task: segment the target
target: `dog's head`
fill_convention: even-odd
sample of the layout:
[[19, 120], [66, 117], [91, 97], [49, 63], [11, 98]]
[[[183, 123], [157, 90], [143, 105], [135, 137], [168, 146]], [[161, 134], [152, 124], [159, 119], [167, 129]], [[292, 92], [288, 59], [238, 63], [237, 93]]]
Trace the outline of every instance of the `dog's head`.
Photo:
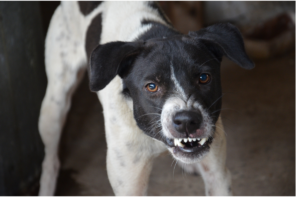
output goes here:
[[250, 69], [255, 66], [245, 53], [243, 41], [240, 33], [237, 28], [229, 24], [219, 24], [201, 30], [197, 32], [191, 32], [187, 35], [176, 35], [169, 38], [153, 39], [140, 42], [113, 42], [98, 46], [92, 53], [90, 61], [90, 87], [93, 92], [103, 89], [117, 74], [123, 79], [123, 93], [132, 100], [134, 117], [139, 127], [148, 135], [165, 143], [175, 158], [187, 163], [199, 160], [205, 152], [209, 151], [209, 146], [213, 141], [215, 124], [218, 119], [221, 107], [221, 99], [220, 64], [222, 56], [226, 56], [244, 68]]

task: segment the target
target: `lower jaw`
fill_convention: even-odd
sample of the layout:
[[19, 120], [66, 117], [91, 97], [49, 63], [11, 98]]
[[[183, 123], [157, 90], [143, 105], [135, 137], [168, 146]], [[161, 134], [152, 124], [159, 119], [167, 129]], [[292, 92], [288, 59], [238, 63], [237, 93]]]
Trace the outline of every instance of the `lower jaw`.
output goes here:
[[173, 147], [172, 148], [172, 153], [174, 156], [174, 157], [183, 162], [188, 163], [192, 163], [196, 162], [200, 160], [208, 153], [210, 149], [210, 145], [212, 142], [212, 140], [209, 141], [202, 146], [195, 147], [189, 148], [185, 148], [177, 146]]

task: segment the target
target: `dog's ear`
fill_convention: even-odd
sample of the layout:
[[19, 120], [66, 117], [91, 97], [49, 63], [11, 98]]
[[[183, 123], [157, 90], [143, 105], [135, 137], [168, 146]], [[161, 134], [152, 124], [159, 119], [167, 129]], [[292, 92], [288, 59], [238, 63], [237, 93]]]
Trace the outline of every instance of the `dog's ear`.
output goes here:
[[89, 68], [90, 90], [93, 91], [98, 91], [104, 88], [118, 73], [122, 78], [122, 72], [131, 65], [135, 58], [139, 53], [142, 49], [142, 42], [111, 42], [103, 45], [99, 45], [95, 48], [91, 54], [89, 62]]
[[239, 30], [233, 25], [229, 23], [221, 23], [204, 28], [196, 32], [189, 32], [189, 36], [190, 36], [194, 39], [199, 40], [203, 43], [216, 55], [220, 61], [223, 55], [227, 57], [236, 63], [240, 66], [246, 69], [250, 69], [254, 68], [254, 64], [251, 60], [247, 55], [245, 51], [243, 39], [241, 34]]

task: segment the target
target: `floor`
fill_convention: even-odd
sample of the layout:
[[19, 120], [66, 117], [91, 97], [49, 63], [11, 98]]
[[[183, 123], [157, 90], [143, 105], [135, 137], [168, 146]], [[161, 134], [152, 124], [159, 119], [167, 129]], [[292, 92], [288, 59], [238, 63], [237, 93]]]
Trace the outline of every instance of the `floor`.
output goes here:
[[[234, 195], [243, 196], [295, 196], [295, 53], [289, 53], [285, 55], [264, 61], [256, 61], [256, 67], [252, 70], [246, 70], [239, 67], [228, 59], [224, 59], [222, 66], [223, 107], [222, 116], [227, 138], [228, 147], [227, 156], [227, 166], [231, 170]], [[63, 196], [88, 195], [107, 196], [114, 195], [108, 181], [105, 162], [106, 147], [101, 107], [95, 94], [89, 92], [87, 76], [74, 95], [72, 107], [62, 136], [60, 154], [62, 166], [59, 176], [56, 195]], [[201, 177], [184, 173], [179, 166], [174, 166], [173, 160], [167, 152], [156, 159], [150, 178], [148, 192], [149, 196], [183, 196], [187, 195], [191, 196], [204, 195], [204, 185]]]

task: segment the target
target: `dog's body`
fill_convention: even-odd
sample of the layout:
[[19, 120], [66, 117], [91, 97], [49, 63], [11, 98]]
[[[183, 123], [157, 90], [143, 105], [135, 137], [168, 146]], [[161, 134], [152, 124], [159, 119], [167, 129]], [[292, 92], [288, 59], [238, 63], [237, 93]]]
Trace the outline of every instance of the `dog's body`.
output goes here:
[[[226, 141], [220, 115], [221, 95], [219, 68], [221, 56], [225, 55], [245, 68], [249, 68], [253, 65], [244, 52], [243, 43], [235, 28], [230, 25], [218, 26], [203, 32], [194, 32], [185, 37], [174, 30], [155, 3], [143, 2], [92, 2], [62, 2], [55, 12], [51, 21], [46, 41], [46, 70], [48, 78], [48, 86], [41, 110], [39, 128], [45, 147], [45, 156], [40, 184], [40, 195], [53, 195], [59, 167], [59, 162], [57, 153], [60, 135], [70, 105], [72, 93], [80, 81], [88, 63], [91, 90], [96, 91], [103, 107], [107, 145], [107, 168], [109, 180], [116, 195], [146, 195], [147, 185], [153, 159], [163, 152], [167, 150], [189, 171], [200, 173], [204, 179], [207, 195], [231, 195], [231, 183], [230, 174], [225, 165], [226, 157]], [[231, 31], [234, 48], [222, 43], [222, 38], [227, 36]], [[220, 40], [217, 36], [209, 37], [215, 30], [228, 29]], [[233, 50], [240, 51], [237, 56], [233, 55]], [[219, 47], [213, 45], [215, 39]], [[194, 65], [191, 69], [184, 65]], [[200, 44], [199, 39], [204, 42]]]

